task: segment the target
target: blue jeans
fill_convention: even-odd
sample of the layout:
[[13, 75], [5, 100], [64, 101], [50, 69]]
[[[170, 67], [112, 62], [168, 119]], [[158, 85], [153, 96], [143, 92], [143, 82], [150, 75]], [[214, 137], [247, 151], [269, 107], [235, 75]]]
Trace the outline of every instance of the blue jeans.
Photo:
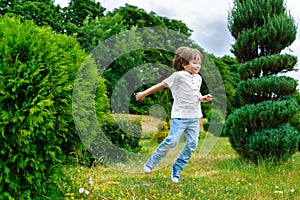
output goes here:
[[150, 158], [154, 165], [158, 163], [161, 159], [165, 157], [170, 149], [174, 148], [178, 143], [183, 132], [185, 132], [185, 141], [186, 143], [182, 151], [174, 164], [175, 168], [181, 172], [188, 163], [188, 161], [197, 147], [198, 143], [199, 129], [199, 119], [197, 118], [173, 118], [172, 121], [169, 134], [159, 146]]

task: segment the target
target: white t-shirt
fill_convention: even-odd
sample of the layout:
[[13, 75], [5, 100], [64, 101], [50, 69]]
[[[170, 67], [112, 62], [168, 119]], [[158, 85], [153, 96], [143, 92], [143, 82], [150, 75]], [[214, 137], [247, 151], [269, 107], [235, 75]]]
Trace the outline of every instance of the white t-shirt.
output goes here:
[[181, 71], [177, 71], [163, 81], [171, 91], [174, 100], [171, 113], [171, 118], [202, 118], [203, 116], [200, 103], [199, 96], [200, 89], [202, 82], [202, 77], [198, 74], [191, 74], [188, 72], [183, 70]]

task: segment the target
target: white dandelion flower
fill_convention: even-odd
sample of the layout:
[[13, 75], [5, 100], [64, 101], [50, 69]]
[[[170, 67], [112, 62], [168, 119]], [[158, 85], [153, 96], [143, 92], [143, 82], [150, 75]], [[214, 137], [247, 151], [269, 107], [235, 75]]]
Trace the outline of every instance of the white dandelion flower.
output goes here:
[[92, 177], [89, 177], [89, 182], [92, 186], [93, 182]]
[[283, 191], [275, 191], [276, 194], [283, 194]]
[[83, 193], [84, 192], [84, 188], [80, 188], [79, 191], [79, 193]]

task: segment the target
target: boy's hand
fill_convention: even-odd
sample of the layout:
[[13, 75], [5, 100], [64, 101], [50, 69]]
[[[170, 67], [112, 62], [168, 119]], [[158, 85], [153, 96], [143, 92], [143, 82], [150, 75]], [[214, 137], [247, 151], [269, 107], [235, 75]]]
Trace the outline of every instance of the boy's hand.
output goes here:
[[145, 97], [144, 92], [137, 92], [139, 93], [135, 93], [135, 97], [137, 101], [141, 101], [145, 99]]
[[202, 102], [208, 102], [212, 100], [212, 95], [210, 94], [209, 94], [199, 97], [199, 100]]

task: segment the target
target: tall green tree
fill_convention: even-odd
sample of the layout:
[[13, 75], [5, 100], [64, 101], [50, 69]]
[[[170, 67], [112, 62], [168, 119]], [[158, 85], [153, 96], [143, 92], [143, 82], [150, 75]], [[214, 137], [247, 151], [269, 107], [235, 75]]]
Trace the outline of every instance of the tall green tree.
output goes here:
[[171, 19], [157, 15], [155, 12], [146, 12], [145, 10], [129, 4], [127, 4], [123, 7], [122, 7], [115, 9], [107, 14], [112, 15], [119, 14], [124, 17], [123, 18], [127, 27], [137, 26], [138, 27], [156, 27], [167, 28], [176, 31], [178, 31], [183, 34], [187, 36], [191, 36], [192, 31], [187, 25], [180, 21], [179, 20]]
[[69, 4], [67, 7], [63, 8], [63, 12], [65, 29], [64, 31], [68, 34], [70, 34], [77, 33], [77, 29], [83, 25], [84, 21], [88, 16], [90, 20], [91, 19], [95, 19], [97, 17], [103, 17], [104, 15], [105, 8], [103, 8], [99, 2], [95, 2], [95, 0], [70, 0]]
[[14, 13], [14, 10], [15, 6], [19, 5], [20, 4], [20, 0], [3, 0], [1, 1], [0, 2], [0, 14], [3, 15], [7, 13]]
[[289, 46], [296, 39], [296, 28], [294, 20], [287, 11], [284, 0], [266, 0], [262, 1], [244, 0], [234, 0], [234, 6], [229, 16], [228, 25], [230, 31], [232, 35], [236, 40], [232, 47], [232, 51], [236, 57], [240, 64], [239, 70], [241, 81], [238, 86], [238, 92], [241, 99], [242, 107], [236, 110], [227, 118], [225, 130], [233, 147], [241, 156], [254, 161], [265, 160], [283, 161], [289, 158], [297, 150], [298, 142], [300, 138], [298, 131], [290, 124], [291, 119], [299, 110], [299, 106], [293, 96], [296, 91], [297, 82], [292, 78], [284, 76], [279, 76], [281, 73], [293, 70], [298, 58], [288, 54], [280, 54], [282, 50]]
[[49, 26], [54, 30], [57, 32], [62, 32], [63, 28], [63, 18], [60, 7], [55, 5], [53, 0], [4, 0], [0, 2], [0, 14], [4, 15], [4, 14], [21, 16], [24, 20], [34, 20], [37, 25], [42, 26]]
[[[167, 73], [160, 65], [170, 66], [169, 73], [172, 71], [172, 64], [173, 52], [175, 52], [176, 47], [171, 45], [166, 48], [166, 37], [167, 38], [173, 37], [168, 35], [168, 30], [172, 30], [184, 35], [188, 38], [191, 34], [192, 31], [185, 24], [178, 20], [174, 20], [159, 16], [153, 12], [146, 12], [145, 10], [132, 5], [126, 4], [126, 6], [115, 9], [107, 14], [109, 16], [120, 15], [123, 19], [123, 24], [128, 31], [134, 27], [142, 29], [146, 27], [152, 27], [160, 30], [161, 34], [156, 34], [150, 31], [142, 31], [144, 35], [140, 35], [142, 42], [151, 42], [152, 46], [156, 46], [158, 48], [151, 48], [135, 51], [136, 56], [138, 52], [141, 52], [140, 57], [133, 58], [132, 62], [127, 62], [131, 59], [124, 59], [124, 57], [118, 61], [114, 62], [111, 66], [112, 70], [107, 75], [107, 80], [116, 79], [113, 81], [108, 81], [112, 85], [108, 87], [113, 89], [115, 82], [126, 72], [137, 66], [149, 63], [155, 63], [154, 68], [148, 71], [149, 74], [139, 78], [148, 83], [163, 76], [161, 75]], [[169, 92], [165, 90], [153, 94], [152, 98], [148, 98], [141, 102], [136, 102], [134, 98], [131, 99], [130, 109], [132, 113], [146, 114], [150, 107], [156, 104], [164, 105], [168, 113], [171, 108], [169, 104], [172, 100]], [[140, 89], [142, 90], [150, 86], [152, 84], [146, 84]], [[192, 44], [192, 42], [182, 41], [182, 44]], [[165, 49], [172, 49], [173, 48], [172, 52], [165, 51]], [[163, 33], [162, 29], [166, 29], [166, 32]], [[116, 72], [116, 75], [112, 76], [110, 75]], [[125, 70], [119, 70], [125, 67]]]
[[133, 26], [142, 27], [149, 27], [158, 26], [165, 27], [165, 25], [153, 12], [149, 13], [148, 14], [145, 10], [132, 5], [127, 4], [123, 7], [120, 7], [115, 9], [111, 12], [108, 13], [108, 15], [114, 15], [118, 13], [119, 14], [122, 16], [123, 16], [125, 23], [129, 28]]
[[126, 30], [126, 26], [123, 23], [123, 18], [119, 14], [115, 14], [117, 15], [111, 16], [109, 15], [101, 17], [97, 17], [94, 19], [89, 18], [91, 17], [87, 17], [84, 21], [82, 26], [77, 29], [77, 38], [81, 46], [88, 52], [90, 52], [96, 47], [104, 41], [109, 38], [121, 32]]
[[[164, 29], [169, 29], [177, 32], [181, 34], [186, 35], [186, 37], [190, 37], [193, 31], [185, 24], [179, 20], [171, 19], [157, 15], [155, 12], [146, 12], [145, 10], [132, 5], [127, 4], [123, 7], [120, 7], [107, 14], [112, 15], [118, 14], [122, 16], [123, 20], [123, 24], [129, 29], [134, 26], [139, 28], [148, 27], [152, 27]], [[158, 62], [171, 65], [170, 61], [173, 57], [172, 53], [168, 52], [164, 52], [158, 49], [150, 49], [145, 51], [145, 55], [143, 59], [145, 63], [154, 63]], [[164, 50], [165, 39], [169, 36], [165, 35], [160, 38], [154, 38], [156, 35], [151, 32], [143, 36], [147, 41], [148, 37], [150, 42], [156, 42], [157, 47], [162, 47]], [[159, 56], [163, 54], [165, 56]]]

